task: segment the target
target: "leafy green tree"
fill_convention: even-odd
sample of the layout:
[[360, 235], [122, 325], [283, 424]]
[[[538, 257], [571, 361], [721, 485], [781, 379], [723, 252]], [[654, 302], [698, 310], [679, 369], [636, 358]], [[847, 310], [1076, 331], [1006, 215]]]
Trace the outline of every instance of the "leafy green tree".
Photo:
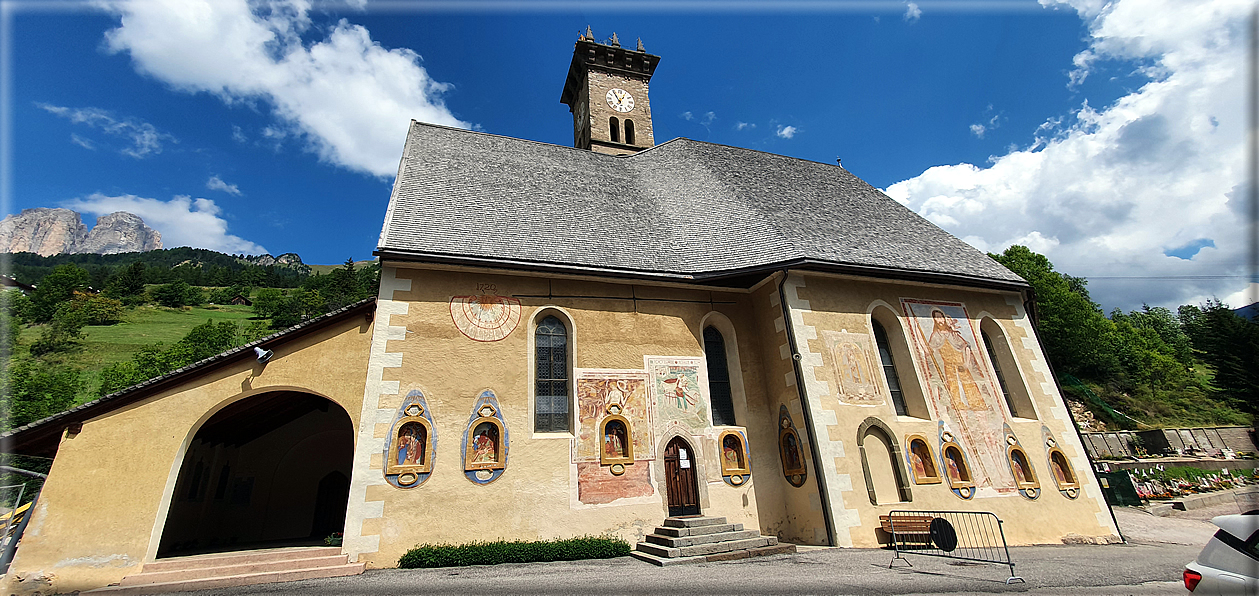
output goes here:
[[14, 362], [8, 369], [7, 380], [0, 398], [0, 406], [8, 415], [4, 422], [6, 429], [18, 427], [64, 411], [74, 405], [76, 395], [79, 391], [82, 381], [79, 371], [65, 366], [44, 366], [29, 360]]
[[141, 260], [122, 269], [106, 283], [105, 295], [125, 302], [135, 303], [142, 301], [145, 291], [145, 273], [146, 265]]
[[999, 255], [988, 255], [1028, 281], [1035, 292], [1039, 316], [1039, 331], [1049, 359], [1059, 371], [1079, 376], [1104, 377], [1115, 372], [1118, 365], [1111, 348], [1113, 325], [1102, 313], [1101, 309], [1088, 299], [1085, 280], [1057, 273], [1047, 258], [1023, 246], [1012, 246]]
[[121, 321], [123, 312], [123, 305], [121, 301], [103, 296], [80, 292], [76, 292], [68, 304], [68, 308], [80, 314], [83, 318], [86, 325], [112, 325]]
[[34, 341], [29, 349], [33, 356], [42, 356], [57, 352], [66, 352], [81, 347], [82, 329], [87, 324], [87, 317], [83, 312], [73, 308], [71, 303], [65, 303], [58, 309], [51, 322], [45, 326], [39, 338]]
[[256, 315], [262, 318], [272, 318], [279, 309], [284, 298], [283, 294], [280, 289], [268, 288], [264, 288], [259, 290], [253, 300], [253, 309]]
[[180, 280], [168, 284], [162, 285], [152, 289], [150, 293], [153, 299], [159, 304], [166, 307], [175, 308], [181, 307], [188, 304], [188, 300], [192, 292], [193, 288], [186, 282]]
[[1233, 403], [1237, 408], [1255, 415], [1259, 415], [1259, 325], [1235, 314], [1226, 304], [1212, 300], [1200, 307], [1190, 305], [1180, 306], [1179, 315], [1185, 330], [1198, 354], [1215, 372], [1213, 384], [1219, 392]]
[[84, 269], [72, 264], [58, 265], [37, 284], [35, 290], [31, 296], [31, 309], [30, 316], [34, 322], [43, 323], [52, 320], [58, 307], [72, 298], [74, 292], [87, 290], [89, 283], [89, 275]]

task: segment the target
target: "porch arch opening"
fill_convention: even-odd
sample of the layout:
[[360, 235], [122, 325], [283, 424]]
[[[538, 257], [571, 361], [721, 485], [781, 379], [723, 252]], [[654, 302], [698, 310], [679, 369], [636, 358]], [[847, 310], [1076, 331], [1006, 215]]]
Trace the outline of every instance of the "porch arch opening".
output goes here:
[[258, 394], [228, 405], [207, 420], [192, 438], [180, 467], [157, 551], [157, 558], [258, 548], [324, 545], [324, 538], [343, 531], [353, 459], [354, 431], [350, 416], [339, 404], [318, 395], [286, 390]]

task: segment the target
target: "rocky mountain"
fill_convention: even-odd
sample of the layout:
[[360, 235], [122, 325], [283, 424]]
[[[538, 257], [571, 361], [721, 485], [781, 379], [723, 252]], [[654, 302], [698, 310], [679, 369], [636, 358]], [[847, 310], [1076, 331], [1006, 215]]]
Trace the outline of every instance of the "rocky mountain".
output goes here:
[[81, 214], [68, 209], [54, 208], [23, 209], [20, 214], [11, 215], [0, 222], [0, 251], [9, 253], [28, 252], [45, 256], [81, 253], [109, 254], [155, 250], [163, 248], [160, 233], [148, 227], [139, 216], [126, 212], [117, 212], [98, 218], [95, 226], [90, 230], [83, 224]]
[[273, 266], [289, 268], [299, 271], [305, 274], [311, 274], [311, 269], [309, 265], [304, 264], [299, 255], [295, 253], [285, 253], [274, 257], [268, 254], [255, 256], [242, 256], [237, 259], [240, 263], [262, 266]]

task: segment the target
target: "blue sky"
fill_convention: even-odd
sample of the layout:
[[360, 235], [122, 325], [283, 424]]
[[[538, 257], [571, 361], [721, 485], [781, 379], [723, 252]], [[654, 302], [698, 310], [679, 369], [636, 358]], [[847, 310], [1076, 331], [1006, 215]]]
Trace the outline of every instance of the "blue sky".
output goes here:
[[559, 98], [575, 39], [589, 25], [600, 40], [616, 32], [625, 45], [641, 37], [648, 51], [662, 57], [650, 89], [656, 142], [681, 136], [830, 163], [840, 156], [846, 168], [974, 246], [995, 252], [1017, 242], [1049, 255], [1061, 271], [1090, 277], [1094, 297], [1106, 307], [1136, 308], [1143, 302], [1172, 306], [1216, 296], [1246, 303], [1244, 274], [1242, 32], [1249, 1], [1163, 2], [1156, 0], [1005, 2], [602, 3], [276, 2], [157, 0], [137, 2], [5, 2], [8, 131], [3, 211], [63, 205], [84, 212], [86, 223], [115, 210], [134, 211], [162, 233], [167, 246], [190, 244], [230, 252], [297, 252], [310, 264], [372, 257], [409, 118], [570, 146], [571, 117]]

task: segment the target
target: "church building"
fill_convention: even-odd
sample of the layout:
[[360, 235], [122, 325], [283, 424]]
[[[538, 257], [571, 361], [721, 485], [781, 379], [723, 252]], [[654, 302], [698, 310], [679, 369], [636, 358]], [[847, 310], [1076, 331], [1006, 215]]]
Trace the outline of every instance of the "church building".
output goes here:
[[7, 592], [90, 589], [113, 584], [179, 554], [302, 544], [342, 531], [344, 564], [388, 568], [416, 544], [617, 535], [635, 544], [668, 516], [715, 515], [788, 544], [873, 548], [889, 542], [878, 517], [894, 510], [970, 510], [996, 513], [1011, 545], [1061, 543], [1065, 537], [1106, 542], [1118, 533], [1035, 332], [1031, 288], [1021, 278], [838, 166], [682, 138], [655, 144], [648, 85], [661, 58], [586, 34], [577, 41], [560, 99], [572, 111], [573, 148], [412, 121], [376, 250], [382, 266], [379, 296], [1, 436], [6, 452], [56, 457], [9, 573]]

